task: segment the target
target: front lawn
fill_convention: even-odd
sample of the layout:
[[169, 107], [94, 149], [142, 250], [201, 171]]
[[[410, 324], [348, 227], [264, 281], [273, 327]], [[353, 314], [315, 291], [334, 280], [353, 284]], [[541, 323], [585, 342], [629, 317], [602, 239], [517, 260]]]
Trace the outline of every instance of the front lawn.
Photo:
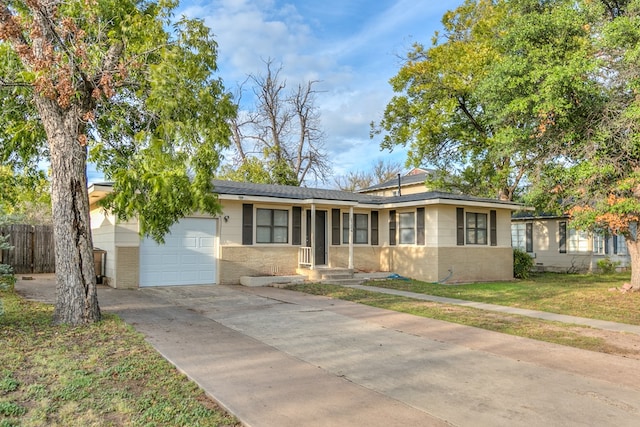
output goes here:
[[[628, 275], [621, 274], [607, 276], [554, 274], [541, 274], [524, 281], [448, 285], [432, 284], [417, 281], [397, 280], [371, 281], [365, 285], [382, 287], [473, 301], [540, 310], [583, 317], [601, 319], [640, 325], [640, 293], [623, 293], [608, 290], [630, 279]], [[291, 290], [346, 300], [371, 306], [484, 329], [578, 348], [640, 359], [640, 336], [612, 331], [595, 329], [587, 327], [468, 307], [421, 300], [329, 284], [306, 283], [286, 287]]]
[[619, 287], [630, 279], [629, 273], [624, 273], [609, 275], [583, 274], [563, 274], [546, 273], [532, 275], [531, 279], [506, 282], [477, 283], [458, 285], [447, 285], [401, 280], [370, 281], [367, 285], [460, 299], [550, 312], [575, 316], [640, 325], [640, 292], [624, 293], [609, 290], [610, 288]]
[[114, 315], [104, 314], [104, 321], [89, 326], [76, 328], [51, 325], [53, 306], [24, 300], [14, 293], [0, 291], [0, 299], [3, 303], [4, 313], [0, 314], [0, 427], [23, 426], [239, 426], [238, 420], [223, 411], [196, 386], [157, 353], [140, 335]]

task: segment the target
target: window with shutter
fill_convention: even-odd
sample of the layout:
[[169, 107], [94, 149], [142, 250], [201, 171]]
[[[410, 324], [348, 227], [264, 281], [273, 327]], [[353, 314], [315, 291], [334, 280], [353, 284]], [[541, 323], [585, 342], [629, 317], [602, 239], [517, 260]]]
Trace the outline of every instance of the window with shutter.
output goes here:
[[490, 213], [490, 245], [493, 246], [497, 246], [497, 214], [495, 210], [491, 210]]
[[379, 215], [378, 211], [372, 211], [371, 214], [371, 245], [378, 245], [379, 243], [379, 232], [378, 228], [379, 226]]
[[332, 245], [340, 245], [340, 209], [332, 209], [331, 214], [331, 219], [332, 223], [331, 228], [332, 231], [331, 238]]
[[457, 239], [457, 245], [464, 245], [465, 240], [464, 223], [464, 209], [462, 208], [456, 208], [456, 217]]
[[531, 253], [533, 252], [533, 224], [531, 223], [527, 223], [526, 226], [526, 233], [525, 231], [526, 237], [526, 252]]
[[242, 245], [253, 245], [253, 204], [243, 204], [242, 225]]
[[419, 245], [425, 245], [426, 241], [425, 236], [425, 208], [421, 207], [417, 208], [416, 229], [416, 243]]
[[302, 208], [293, 206], [292, 209], [292, 245], [301, 245], [302, 231]]
[[392, 209], [389, 213], [389, 244], [392, 245], [396, 245], [396, 230], [397, 226], [396, 221], [396, 211]]

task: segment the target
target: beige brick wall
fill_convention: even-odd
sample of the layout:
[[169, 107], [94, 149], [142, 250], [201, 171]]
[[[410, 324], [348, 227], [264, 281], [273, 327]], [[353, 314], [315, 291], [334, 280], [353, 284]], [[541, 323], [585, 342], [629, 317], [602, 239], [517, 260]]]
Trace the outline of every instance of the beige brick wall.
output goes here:
[[[354, 266], [355, 270], [364, 272], [379, 271], [388, 271], [382, 267], [380, 262], [381, 256], [385, 249], [378, 246], [354, 246]], [[331, 246], [329, 249], [329, 264], [331, 267], [344, 268], [348, 268], [349, 254], [349, 250], [348, 246]]]
[[438, 280], [441, 280], [449, 274], [447, 270], [451, 269], [454, 273], [448, 281], [449, 282], [497, 281], [513, 279], [513, 251], [511, 247], [499, 247], [479, 246], [475, 247], [470, 245], [455, 247], [440, 248], [438, 252]]
[[134, 289], [139, 287], [139, 247], [116, 247], [115, 253], [116, 255], [116, 272], [115, 279], [111, 278], [108, 279], [110, 286], [120, 289]]
[[218, 264], [220, 284], [238, 284], [241, 276], [247, 276], [268, 275], [272, 274], [281, 275], [285, 275], [296, 274], [297, 263], [298, 259], [298, 247], [290, 246], [275, 246], [271, 247], [261, 246], [220, 246], [220, 259]]
[[427, 282], [436, 282], [449, 277], [449, 269], [453, 272], [447, 283], [464, 282], [503, 280], [511, 280], [513, 276], [513, 261], [511, 248], [481, 247], [468, 246], [442, 248], [401, 246], [386, 248], [381, 251], [380, 262], [380, 270], [393, 272], [403, 276]]
[[390, 265], [389, 271], [408, 277], [429, 282], [436, 281], [438, 276], [437, 263], [438, 249], [424, 246], [400, 246], [391, 248], [388, 255], [388, 261]]

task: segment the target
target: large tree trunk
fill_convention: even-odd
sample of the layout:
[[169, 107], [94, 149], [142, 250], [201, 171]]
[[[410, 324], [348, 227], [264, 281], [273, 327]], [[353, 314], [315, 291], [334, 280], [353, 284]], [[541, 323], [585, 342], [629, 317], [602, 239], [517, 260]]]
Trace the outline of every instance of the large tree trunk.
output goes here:
[[632, 290], [636, 291], [640, 291], [640, 242], [634, 239], [628, 238], [626, 241], [631, 263], [631, 282]]
[[56, 302], [53, 322], [75, 325], [94, 322], [100, 320], [100, 310], [98, 305], [92, 239], [89, 218], [89, 207], [86, 170], [87, 150], [78, 140], [82, 124], [79, 113], [74, 109], [62, 110], [55, 101], [37, 97], [37, 105], [48, 139], [50, 153], [53, 221], [55, 248], [56, 290]]

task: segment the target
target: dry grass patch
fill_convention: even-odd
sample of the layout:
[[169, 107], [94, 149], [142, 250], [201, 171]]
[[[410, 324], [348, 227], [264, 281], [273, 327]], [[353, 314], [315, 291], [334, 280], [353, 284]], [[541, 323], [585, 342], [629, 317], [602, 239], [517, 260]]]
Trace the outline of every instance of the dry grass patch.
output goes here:
[[104, 320], [96, 324], [75, 328], [51, 325], [53, 306], [24, 300], [14, 293], [0, 292], [5, 311], [0, 318], [0, 427], [20, 426], [238, 426], [238, 420], [223, 411], [196, 386], [157, 353], [140, 335], [114, 315], [104, 314]]

